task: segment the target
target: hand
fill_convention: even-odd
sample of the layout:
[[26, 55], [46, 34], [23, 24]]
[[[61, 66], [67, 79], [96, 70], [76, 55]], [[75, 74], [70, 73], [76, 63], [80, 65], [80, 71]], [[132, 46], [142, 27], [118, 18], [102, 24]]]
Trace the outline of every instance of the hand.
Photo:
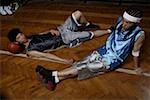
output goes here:
[[48, 31], [51, 32], [52, 36], [53, 35], [59, 36], [60, 34], [60, 32], [56, 30], [55, 30], [51, 29], [53, 30]]
[[136, 67], [135, 72], [139, 75], [143, 74], [143, 69], [139, 68], [137, 68]]

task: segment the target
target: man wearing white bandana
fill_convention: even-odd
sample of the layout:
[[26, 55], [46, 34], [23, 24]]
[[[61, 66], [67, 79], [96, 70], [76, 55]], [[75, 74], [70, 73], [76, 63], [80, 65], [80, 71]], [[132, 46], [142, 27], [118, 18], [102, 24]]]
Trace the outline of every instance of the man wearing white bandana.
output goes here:
[[140, 49], [142, 45], [145, 38], [145, 34], [143, 30], [140, 28], [139, 24], [143, 16], [141, 11], [133, 8], [132, 9], [130, 8], [123, 13], [123, 16], [120, 16], [117, 20], [116, 24], [107, 30], [98, 30], [96, 31], [102, 34], [100, 35], [109, 34], [110, 34], [106, 42], [103, 46], [99, 48], [91, 54], [79, 61], [74, 63], [72, 66], [61, 71], [53, 71], [46, 69], [41, 66], [37, 66], [36, 68], [36, 72], [38, 76], [39, 79], [46, 84], [47, 88], [50, 90], [54, 90], [55, 86], [61, 81], [74, 76], [77, 76], [77, 79], [80, 80], [86, 79], [103, 73], [117, 69], [125, 60], [130, 53], [133, 55], [134, 67], [139, 70], [139, 61]]

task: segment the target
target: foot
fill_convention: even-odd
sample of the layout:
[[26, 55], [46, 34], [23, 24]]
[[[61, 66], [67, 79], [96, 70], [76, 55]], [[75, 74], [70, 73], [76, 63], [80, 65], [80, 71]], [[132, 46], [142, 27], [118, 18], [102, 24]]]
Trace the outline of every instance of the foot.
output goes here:
[[36, 70], [35, 68], [38, 80], [42, 82], [45, 78], [53, 76], [52, 75], [52, 70], [45, 69], [45, 68], [40, 65], [37, 65]]
[[3, 15], [7, 15], [7, 13], [1, 5], [0, 7], [0, 14]]
[[4, 11], [5, 9], [6, 13], [10, 15], [13, 14], [9, 6], [4, 6]]
[[36, 72], [38, 80], [41, 81], [42, 85], [43, 83], [45, 87], [46, 86], [47, 89], [51, 91], [53, 91], [55, 89], [56, 85], [55, 80], [55, 76], [52, 76], [52, 70], [45, 69], [45, 68], [39, 65], [36, 67]]
[[55, 88], [57, 84], [56, 82], [55, 84], [55, 77], [53, 75], [52, 77], [47, 79], [47, 84], [45, 85], [48, 90], [53, 91]]
[[11, 4], [11, 8], [12, 12], [14, 12], [19, 8], [19, 4], [16, 2], [15, 2]]

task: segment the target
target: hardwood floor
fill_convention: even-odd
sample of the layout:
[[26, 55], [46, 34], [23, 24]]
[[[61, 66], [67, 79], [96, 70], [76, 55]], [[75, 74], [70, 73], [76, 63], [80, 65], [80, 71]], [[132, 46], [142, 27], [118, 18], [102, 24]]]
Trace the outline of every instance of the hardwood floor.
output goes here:
[[[96, 77], [86, 80], [81, 81], [77, 81], [76, 78], [69, 79], [64, 81], [57, 85], [56, 90], [52, 92], [49, 91], [36, 79], [35, 70], [36, 65], [41, 65], [47, 68], [52, 69], [56, 69], [60, 70], [70, 66], [69, 65], [61, 64], [50, 62], [45, 61], [33, 60], [25, 58], [9, 56], [0, 54], [0, 93], [8, 99], [11, 100], [150, 100], [150, 78], [148, 77], [134, 75], [130, 75], [123, 73], [112, 72]], [[49, 29], [54, 28], [63, 23], [66, 18], [74, 11], [78, 9], [82, 11], [89, 20], [100, 25], [103, 30], [111, 26], [115, 21], [118, 16], [123, 13], [123, 11], [128, 6], [105, 5], [99, 4], [101, 5], [92, 5], [86, 4], [78, 5], [74, 4], [70, 5], [66, 4], [46, 3], [30, 3], [25, 6], [19, 9], [14, 15], [10, 16], [0, 16], [1, 25], [0, 38], [0, 49], [5, 49], [6, 51], [8, 41], [6, 36], [8, 31], [13, 28], [16, 27], [20, 28], [27, 35], [31, 34], [35, 34]], [[66, 48], [53, 52], [52, 53], [64, 58], [72, 58], [76, 60], [79, 60], [100, 46], [105, 42], [107, 36], [103, 36], [86, 42], [75, 48]], [[138, 7], [143, 9], [144, 13], [144, 17], [141, 24], [146, 33], [146, 40], [144, 45], [142, 49], [141, 62], [141, 67], [146, 71], [150, 71], [150, 33], [150, 7], [138, 6]], [[130, 56], [122, 67], [132, 68], [133, 63], [132, 62], [132, 57]]]

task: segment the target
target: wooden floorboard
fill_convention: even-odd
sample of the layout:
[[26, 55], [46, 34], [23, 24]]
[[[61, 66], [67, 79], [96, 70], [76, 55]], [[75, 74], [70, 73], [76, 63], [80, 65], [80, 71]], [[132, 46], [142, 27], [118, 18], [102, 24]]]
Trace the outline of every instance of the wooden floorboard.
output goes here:
[[[69, 65], [55, 63], [53, 62], [34, 60], [20, 57], [16, 57], [0, 54], [0, 94], [4, 96], [10, 100], [150, 100], [150, 78], [142, 76], [133, 75], [129, 75], [124, 73], [112, 72], [89, 79], [88, 80], [78, 81], [74, 78], [66, 80], [57, 85], [56, 91], [51, 92], [46, 89], [43, 84], [42, 84], [36, 79], [35, 70], [36, 65], [42, 65], [50, 69], [56, 70], [61, 70], [65, 68], [69, 67]], [[74, 11], [78, 9], [82, 11], [87, 17], [91, 21], [100, 25], [102, 29], [110, 27], [116, 19], [123, 11], [128, 6], [102, 5], [102, 4], [94, 6], [95, 5], [83, 4], [78, 5], [74, 4], [70, 5], [66, 4], [46, 3], [30, 3], [18, 10], [14, 15], [10, 16], [0, 16], [1, 25], [0, 28], [0, 49], [4, 49], [7, 50], [8, 39], [6, 38], [8, 31], [12, 28], [17, 27], [21, 29], [25, 34], [29, 35], [38, 33], [49, 29], [54, 28], [63, 23], [66, 18]], [[72, 58], [78, 61], [91, 52], [96, 49], [104, 43], [107, 37], [108, 36], [102, 36], [104, 37], [99, 37], [89, 41], [87, 41], [75, 48], [65, 48], [51, 53], [64, 58]], [[144, 17], [141, 25], [146, 32], [146, 40], [142, 49], [141, 62], [141, 67], [146, 71], [150, 71], [150, 34], [149, 36], [150, 28], [150, 7], [137, 6], [144, 10]], [[132, 56], [129, 56], [127, 61], [121, 66], [127, 68], [133, 68]]]

